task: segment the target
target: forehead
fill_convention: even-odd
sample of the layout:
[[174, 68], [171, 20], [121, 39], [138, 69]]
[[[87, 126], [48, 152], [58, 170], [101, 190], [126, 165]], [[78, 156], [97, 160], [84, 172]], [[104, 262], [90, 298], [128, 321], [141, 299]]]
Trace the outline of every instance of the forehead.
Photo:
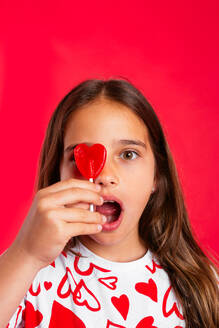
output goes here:
[[66, 144], [74, 141], [77, 142], [83, 142], [84, 139], [89, 140], [94, 143], [100, 142], [101, 143], [106, 143], [113, 139], [117, 138], [119, 139], [131, 137], [141, 139], [146, 142], [148, 134], [147, 128], [141, 118], [136, 115], [130, 108], [119, 103], [105, 100], [101, 100], [87, 105], [78, 109], [71, 114], [65, 129], [64, 142]]

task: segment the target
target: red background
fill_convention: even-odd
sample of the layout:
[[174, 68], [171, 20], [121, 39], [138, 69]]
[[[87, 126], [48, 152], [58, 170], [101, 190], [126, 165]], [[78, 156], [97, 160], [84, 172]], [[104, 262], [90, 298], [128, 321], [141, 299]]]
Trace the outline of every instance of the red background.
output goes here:
[[219, 156], [217, 147], [219, 139], [218, 122], [219, 42], [218, 1], [134, 1], [111, 0], [107, 4], [103, 1], [88, 1], [84, 2], [64, 1], [60, 4], [54, 1], [48, 2], [38, 1], [0, 2], [0, 120], [1, 124], [0, 135], [1, 159], [0, 165], [1, 179], [0, 252], [2, 252], [11, 245], [31, 205], [39, 155], [49, 118], [60, 100], [75, 85], [85, 79], [92, 78], [126, 77], [142, 91], [154, 108], [162, 124], [176, 163], [180, 178], [182, 182], [191, 223], [202, 247], [211, 251], [215, 255], [219, 250], [219, 229], [217, 197]]

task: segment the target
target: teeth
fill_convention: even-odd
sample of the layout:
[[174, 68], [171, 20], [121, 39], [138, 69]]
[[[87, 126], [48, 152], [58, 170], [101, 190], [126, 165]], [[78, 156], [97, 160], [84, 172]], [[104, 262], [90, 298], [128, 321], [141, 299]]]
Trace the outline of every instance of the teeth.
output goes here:
[[108, 215], [107, 218], [107, 223], [109, 223], [113, 221], [114, 219], [114, 217], [110, 215]]
[[104, 200], [104, 204], [105, 202], [109, 202], [112, 203], [116, 201], [111, 200]]

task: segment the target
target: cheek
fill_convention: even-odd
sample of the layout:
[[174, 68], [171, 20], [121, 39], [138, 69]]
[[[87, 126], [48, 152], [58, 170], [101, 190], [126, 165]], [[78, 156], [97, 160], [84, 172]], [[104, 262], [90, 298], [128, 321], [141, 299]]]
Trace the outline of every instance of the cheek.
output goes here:
[[132, 175], [131, 173], [127, 178], [126, 176], [126, 190], [128, 190], [129, 191], [127, 195], [128, 202], [134, 206], [134, 204], [141, 207], [146, 205], [147, 202], [150, 196], [153, 184], [154, 176], [154, 171], [153, 166], [149, 166], [143, 165], [137, 169], [132, 171]]
[[83, 176], [78, 169], [76, 165], [73, 165], [72, 168], [72, 172], [70, 173], [74, 176], [72, 177], [78, 179], [82, 180], [86, 180], [85, 176], [84, 178]]
[[134, 168], [133, 169], [131, 173], [128, 177], [129, 181], [129, 184], [135, 188], [136, 189], [138, 188], [148, 190], [146, 189], [150, 188], [153, 183], [154, 176], [154, 172], [153, 165], [145, 164], [145, 166], [144, 163], [138, 167]]
[[60, 176], [61, 180], [70, 179], [68, 178], [73, 178], [82, 180], [86, 180], [85, 179], [77, 168], [77, 166], [73, 163], [68, 163], [64, 165], [60, 165]]

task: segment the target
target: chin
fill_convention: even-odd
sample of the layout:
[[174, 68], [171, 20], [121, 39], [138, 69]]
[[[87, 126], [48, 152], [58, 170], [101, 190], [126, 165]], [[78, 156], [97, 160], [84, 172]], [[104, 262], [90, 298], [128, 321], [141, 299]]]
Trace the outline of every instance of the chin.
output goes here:
[[103, 232], [100, 236], [100, 233], [89, 235], [89, 238], [93, 241], [100, 245], [105, 246], [112, 246], [117, 244], [121, 242], [121, 237], [115, 235], [113, 236], [112, 234], [110, 235], [106, 233]]

